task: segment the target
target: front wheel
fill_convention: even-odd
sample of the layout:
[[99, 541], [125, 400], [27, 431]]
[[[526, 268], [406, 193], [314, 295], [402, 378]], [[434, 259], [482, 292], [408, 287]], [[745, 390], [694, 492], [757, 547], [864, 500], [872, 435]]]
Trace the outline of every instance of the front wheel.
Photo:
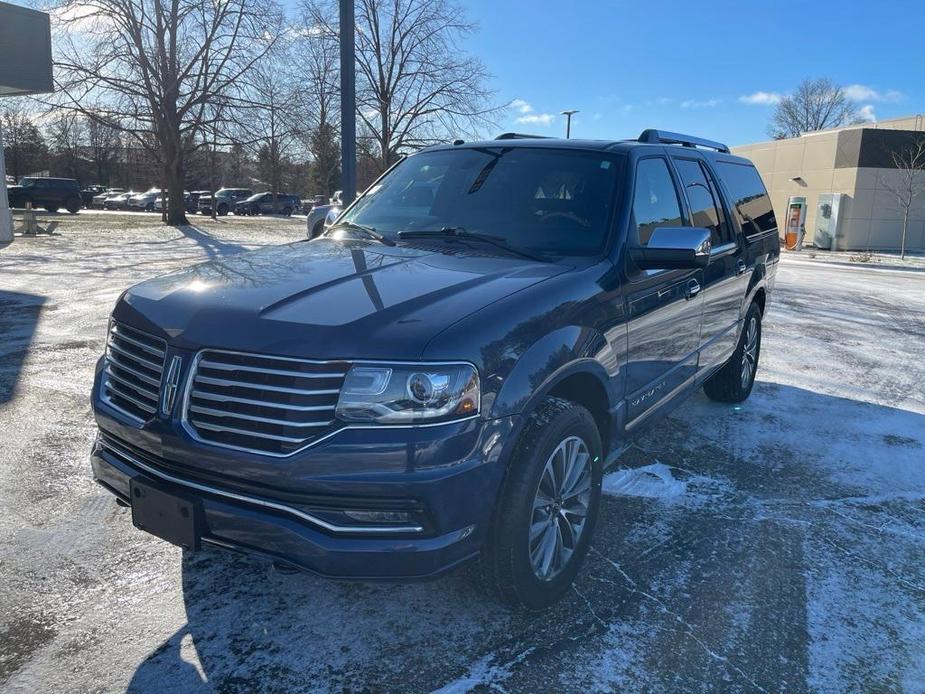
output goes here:
[[81, 200], [78, 198], [71, 198], [65, 202], [65, 207], [70, 214], [77, 214], [81, 208]]
[[217, 216], [226, 216], [229, 211], [228, 205], [224, 204], [220, 204], [217, 208]]
[[498, 509], [478, 563], [482, 582], [486, 590], [508, 605], [533, 610], [544, 609], [559, 600], [570, 587], [588, 552], [599, 508], [602, 476], [602, 449], [599, 431], [591, 414], [579, 404], [557, 398], [548, 398], [529, 419], [520, 438], [498, 501]]
[[741, 402], [748, 398], [753, 388], [760, 356], [762, 317], [760, 309], [756, 303], [752, 303], [746, 315], [742, 332], [735, 351], [726, 364], [704, 383], [704, 391], [710, 399], [722, 402], [735, 403]]

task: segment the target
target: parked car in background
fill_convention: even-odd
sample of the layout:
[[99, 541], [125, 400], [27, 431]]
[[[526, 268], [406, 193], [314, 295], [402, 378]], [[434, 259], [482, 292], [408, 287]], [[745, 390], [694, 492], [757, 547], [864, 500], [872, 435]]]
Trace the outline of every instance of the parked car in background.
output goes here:
[[130, 198], [138, 194], [136, 191], [128, 191], [105, 198], [103, 205], [105, 210], [128, 210], [128, 202]]
[[93, 201], [95, 197], [107, 191], [107, 187], [100, 185], [92, 185], [86, 187], [81, 190], [81, 195], [83, 206], [88, 209], [93, 207]]
[[315, 195], [301, 200], [301, 213], [308, 214], [314, 206], [327, 204], [327, 198], [323, 195]]
[[155, 201], [161, 194], [161, 187], [153, 187], [143, 193], [137, 194], [129, 198], [127, 202], [127, 208], [132, 211], [154, 211], [154, 205]]
[[83, 204], [79, 185], [76, 179], [36, 177], [23, 177], [18, 185], [8, 186], [7, 191], [9, 203], [12, 208], [24, 208], [30, 202], [33, 208], [43, 208], [51, 212], [55, 212], [61, 208], [67, 209], [70, 213], [75, 214], [80, 210]]
[[336, 191], [326, 204], [322, 196], [321, 200], [321, 204], [314, 205], [307, 215], [306, 227], [307, 229], [307, 237], [310, 239], [318, 237], [323, 232], [327, 222], [332, 221], [342, 210], [342, 191]]
[[568, 592], [589, 550], [601, 502], [603, 471], [638, 437], [699, 389], [716, 402], [739, 403], [750, 397], [759, 363], [763, 319], [777, 274], [781, 245], [770, 199], [755, 167], [719, 142], [648, 129], [635, 140], [585, 141], [503, 135], [496, 140], [435, 146], [407, 157], [341, 214], [321, 238], [236, 255], [156, 278], [123, 292], [112, 313], [106, 352], [98, 361], [91, 399], [99, 434], [90, 455], [95, 479], [128, 506], [135, 526], [193, 552], [207, 544], [261, 555], [300, 569], [342, 579], [418, 579], [433, 577], [473, 560], [483, 586], [505, 603], [538, 611]]
[[105, 191], [93, 197], [91, 207], [98, 209], [104, 208], [104, 204], [107, 199], [121, 194], [125, 192], [123, 188], [110, 188]]
[[189, 213], [196, 213], [199, 208], [199, 204], [200, 198], [213, 195], [211, 191], [203, 190], [189, 192], [186, 197], [186, 211]]
[[[236, 203], [234, 207], [234, 214], [241, 215], [274, 214], [273, 195], [270, 191], [256, 194]], [[298, 196], [286, 194], [277, 194], [276, 212], [285, 216], [289, 216], [299, 208], [300, 202]]]
[[[164, 199], [166, 198], [159, 193], [154, 201], [154, 205], [153, 210], [159, 212], [164, 209]], [[190, 193], [185, 191], [183, 194], [184, 202], [185, 211], [189, 211], [189, 205]]]
[[247, 198], [253, 195], [253, 190], [244, 188], [221, 188], [213, 195], [199, 197], [199, 213], [210, 215], [214, 204], [217, 216], [224, 216], [233, 210], [235, 204], [239, 201]]

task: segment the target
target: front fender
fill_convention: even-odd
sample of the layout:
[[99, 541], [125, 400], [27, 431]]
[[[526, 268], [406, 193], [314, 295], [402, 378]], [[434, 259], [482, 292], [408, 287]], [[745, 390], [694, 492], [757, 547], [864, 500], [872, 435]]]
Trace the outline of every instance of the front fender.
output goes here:
[[509, 416], [529, 411], [552, 391], [555, 386], [569, 376], [578, 373], [589, 373], [597, 378], [607, 393], [610, 409], [618, 401], [613, 388], [614, 374], [608, 374], [597, 357], [607, 349], [607, 342], [599, 332], [578, 326], [565, 326], [545, 335], [534, 343], [519, 357], [503, 380], [503, 385], [496, 395], [489, 412], [491, 418]]

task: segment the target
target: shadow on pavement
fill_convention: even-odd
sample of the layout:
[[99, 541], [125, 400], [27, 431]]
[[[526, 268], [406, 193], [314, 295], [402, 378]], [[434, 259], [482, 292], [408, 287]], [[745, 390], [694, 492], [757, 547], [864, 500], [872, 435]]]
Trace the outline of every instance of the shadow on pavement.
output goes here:
[[0, 405], [11, 400], [14, 394], [24, 362], [29, 351], [46, 298], [41, 296], [0, 290]]
[[512, 613], [483, 597], [463, 571], [433, 582], [413, 585], [336, 583], [302, 574], [282, 575], [260, 560], [211, 550], [184, 556], [181, 576], [187, 623], [139, 666], [128, 690], [428, 691], [450, 684], [448, 691], [489, 690], [525, 691], [652, 690], [806, 691], [814, 681], [836, 690], [876, 688], [916, 678], [921, 636], [912, 626], [924, 579], [925, 520], [919, 509], [925, 494], [925, 415], [771, 383], [759, 383], [750, 401], [735, 407], [713, 403], [698, 395], [645, 436], [620, 463], [625, 467], [666, 464], [684, 493], [660, 496], [658, 490], [605, 496], [592, 552], [571, 595], [547, 612], [535, 615]]

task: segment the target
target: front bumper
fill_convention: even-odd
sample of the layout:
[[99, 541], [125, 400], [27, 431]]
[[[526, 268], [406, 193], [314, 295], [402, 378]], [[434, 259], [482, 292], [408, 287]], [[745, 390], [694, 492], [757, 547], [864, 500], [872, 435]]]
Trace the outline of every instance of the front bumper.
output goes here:
[[[157, 434], [120, 421], [95, 394], [94, 408], [101, 431], [92, 449], [91, 462], [95, 479], [124, 502], [130, 504], [129, 480], [152, 481], [201, 505], [201, 542], [271, 558], [326, 577], [355, 580], [411, 580], [435, 577], [475, 556], [484, 541], [503, 473], [502, 444], [513, 423], [509, 418], [480, 422], [476, 419], [457, 426], [396, 430], [345, 430], [289, 461], [263, 460], [271, 474], [224, 476], [214, 474], [216, 456], [220, 456], [226, 470], [254, 470], [254, 461], [240, 459], [238, 453], [209, 446], [185, 437], [182, 430]], [[397, 524], [343, 524], [343, 509], [407, 510], [414, 519]], [[279, 485], [267, 485], [277, 474]]]

